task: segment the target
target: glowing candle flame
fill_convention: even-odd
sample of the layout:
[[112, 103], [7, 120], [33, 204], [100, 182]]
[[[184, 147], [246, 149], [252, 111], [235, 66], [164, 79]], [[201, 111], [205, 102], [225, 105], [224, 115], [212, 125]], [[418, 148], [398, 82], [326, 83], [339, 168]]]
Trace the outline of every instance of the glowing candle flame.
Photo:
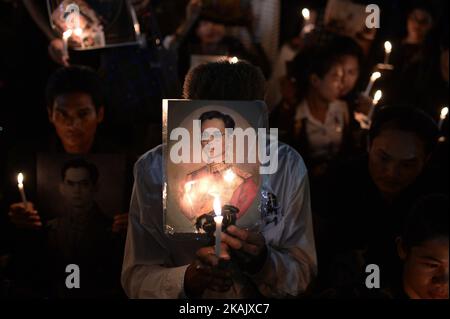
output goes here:
[[387, 53], [391, 53], [392, 49], [392, 44], [388, 41], [387, 40], [384, 44], [385, 52]]
[[218, 195], [215, 195], [214, 197], [213, 208], [216, 216], [221, 216], [221, 203], [220, 199]]
[[228, 61], [233, 64], [234, 64], [238, 63], [239, 59], [237, 57], [233, 57]]
[[381, 90], [377, 90], [374, 96], [373, 103], [376, 104], [379, 102], [382, 97], [382, 92]]
[[370, 80], [373, 82], [380, 78], [381, 77], [381, 73], [379, 72], [376, 72], [372, 73]]
[[308, 21], [310, 18], [310, 13], [309, 9], [305, 8], [303, 8], [301, 12], [304, 19], [304, 20]]
[[23, 187], [24, 175], [21, 173], [19, 173], [17, 177], [17, 180], [20, 187], [22, 185]]
[[83, 32], [83, 30], [82, 29], [78, 27], [79, 28], [74, 29], [73, 33], [77, 36], [80, 37], [81, 37], [81, 36]]
[[449, 109], [447, 108], [449, 107], [443, 107], [440, 114], [440, 119], [444, 120], [448, 114]]

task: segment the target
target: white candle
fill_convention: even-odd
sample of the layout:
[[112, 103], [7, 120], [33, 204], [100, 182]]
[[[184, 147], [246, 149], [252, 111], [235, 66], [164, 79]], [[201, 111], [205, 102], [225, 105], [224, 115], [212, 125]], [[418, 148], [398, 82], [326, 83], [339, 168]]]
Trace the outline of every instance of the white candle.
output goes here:
[[441, 110], [439, 123], [438, 124], [439, 129], [441, 132], [443, 124], [448, 114], [448, 107], [443, 107]]
[[20, 191], [21, 198], [25, 208], [27, 207], [27, 201], [24, 189], [23, 180], [24, 182], [24, 177], [22, 173], [19, 173], [17, 177], [18, 185], [19, 193]]
[[380, 78], [381, 77], [381, 73], [377, 71], [377, 72], [372, 73], [370, 80], [366, 89], [364, 92], [364, 95], [369, 96], [370, 92], [371, 91], [374, 84], [376, 80]]
[[215, 238], [215, 252], [217, 257], [220, 258], [221, 246], [221, 237], [222, 227], [223, 217], [221, 213], [221, 204], [219, 196], [215, 196], [213, 204], [213, 207], [215, 214], [214, 220], [216, 225]]
[[388, 41], [387, 40], [384, 44], [385, 51], [385, 55], [384, 64], [389, 64], [389, 58], [392, 51], [392, 44]]
[[72, 36], [73, 30], [71, 29], [67, 29], [63, 34], [63, 53], [65, 57], [67, 57], [69, 56], [68, 51], [68, 39]]
[[378, 103], [382, 97], [382, 92], [381, 90], [377, 90], [374, 96], [373, 101], [371, 106], [370, 111], [368, 115], [369, 120], [371, 121], [372, 119], [375, 108], [375, 107]]

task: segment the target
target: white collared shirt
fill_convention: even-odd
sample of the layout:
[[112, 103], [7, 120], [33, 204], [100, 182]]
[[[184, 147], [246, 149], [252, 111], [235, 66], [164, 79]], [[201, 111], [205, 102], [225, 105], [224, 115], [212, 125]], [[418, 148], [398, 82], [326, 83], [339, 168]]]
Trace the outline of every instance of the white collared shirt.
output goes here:
[[[135, 181], [130, 205], [129, 222], [122, 273], [122, 284], [129, 298], [184, 298], [184, 274], [189, 264], [194, 260], [196, 251], [208, 244], [201, 240], [177, 240], [166, 235], [163, 226], [162, 190], [163, 180], [163, 166], [162, 145], [144, 154], [137, 162], [134, 169]], [[271, 175], [262, 175], [262, 194], [272, 194], [276, 196], [277, 202], [275, 214], [264, 216], [261, 230], [268, 246], [268, 257], [261, 271], [255, 275], [247, 277], [264, 296], [272, 297], [294, 296], [304, 291], [317, 272], [317, 263], [312, 223], [308, 177], [305, 165], [300, 155], [288, 145], [278, 144], [278, 171]], [[233, 281], [233, 287], [228, 292], [219, 294], [206, 292], [202, 297], [225, 298], [242, 298], [249, 297], [246, 293], [246, 287], [237, 281]]]
[[339, 152], [342, 142], [347, 113], [347, 106], [345, 102], [339, 100], [331, 103], [329, 105], [325, 120], [323, 123], [317, 119], [312, 115], [307, 102], [305, 98], [297, 107], [295, 119], [296, 122], [306, 120], [306, 127], [305, 129], [309, 145], [310, 156], [312, 159], [330, 157], [334, 156]]

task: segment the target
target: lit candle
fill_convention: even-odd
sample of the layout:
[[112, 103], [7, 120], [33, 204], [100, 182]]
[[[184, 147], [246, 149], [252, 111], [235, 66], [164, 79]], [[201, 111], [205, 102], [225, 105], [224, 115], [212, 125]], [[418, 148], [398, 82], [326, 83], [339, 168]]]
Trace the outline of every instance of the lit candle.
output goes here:
[[311, 21], [311, 13], [309, 9], [305, 8], [303, 8], [301, 12], [301, 14], [303, 17], [304, 21], [302, 30], [301, 34], [306, 34], [310, 32], [314, 29], [314, 25]]
[[376, 80], [380, 78], [381, 77], [381, 73], [377, 71], [377, 72], [372, 73], [370, 80], [366, 89], [364, 92], [364, 95], [369, 96], [370, 92], [371, 91], [374, 84]]
[[381, 90], [377, 90], [374, 96], [373, 100], [368, 117], [371, 122], [373, 114], [375, 107], [378, 103], [382, 97], [382, 92]]
[[229, 61], [231, 64], [235, 64], [239, 62], [239, 59], [235, 56], [231, 58], [230, 57]]
[[27, 207], [27, 201], [24, 189], [23, 180], [24, 182], [24, 177], [22, 173], [19, 173], [17, 177], [18, 185], [19, 193], [20, 191], [21, 198], [25, 208]]
[[306, 25], [309, 22], [310, 18], [310, 13], [309, 9], [305, 8], [303, 8], [301, 12], [302, 15], [305, 22]]
[[387, 40], [384, 44], [385, 51], [385, 55], [384, 64], [389, 64], [389, 58], [392, 51], [392, 44], [388, 41]]
[[221, 237], [222, 227], [223, 217], [221, 211], [221, 204], [219, 196], [215, 196], [213, 204], [213, 207], [215, 214], [214, 220], [216, 225], [215, 238], [215, 252], [217, 257], [220, 258], [221, 246]]
[[73, 30], [71, 29], [67, 29], [63, 34], [63, 53], [65, 57], [67, 57], [69, 56], [68, 51], [68, 39], [72, 36]]
[[439, 123], [438, 124], [439, 129], [441, 132], [443, 124], [448, 114], [448, 107], [443, 107], [441, 110]]

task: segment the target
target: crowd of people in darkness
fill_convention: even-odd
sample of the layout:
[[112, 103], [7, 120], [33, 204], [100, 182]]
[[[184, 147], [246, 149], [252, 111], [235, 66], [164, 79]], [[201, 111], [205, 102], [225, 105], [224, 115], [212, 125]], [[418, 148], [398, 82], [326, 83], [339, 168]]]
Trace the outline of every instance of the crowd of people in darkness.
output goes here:
[[[275, 298], [324, 299], [353, 298], [398, 299], [449, 299], [449, 258], [448, 112], [449, 96], [448, 2], [443, 0], [320, 0], [241, 0], [223, 1], [191, 0], [119, 0], [130, 5], [115, 8], [97, 0], [73, 0], [115, 15], [111, 10], [128, 10], [135, 14], [143, 37], [138, 42], [90, 50], [77, 50], [67, 45], [51, 24], [46, 1], [0, 0], [0, 34], [4, 40], [0, 55], [0, 299], [115, 298]], [[162, 197], [163, 177], [162, 99], [245, 101], [265, 101], [269, 127], [278, 129], [278, 170], [264, 184], [281, 216], [275, 226], [255, 231], [230, 225], [222, 235], [221, 256], [214, 255], [215, 246], [197, 239], [173, 240], [164, 234]], [[376, 3], [380, 9], [380, 28], [352, 34], [330, 22], [330, 3], [360, 6]], [[67, 289], [67, 264], [79, 265], [83, 275], [81, 289]], [[228, 120], [221, 112], [212, 112], [202, 121], [226, 129]], [[374, 265], [382, 278], [375, 290], [368, 286], [368, 265]], [[124, 164], [112, 170], [98, 160], [106, 155]], [[24, 172], [27, 197], [17, 189], [17, 173]], [[44, 165], [55, 172], [53, 180], [41, 177]], [[102, 202], [119, 203], [105, 211], [98, 199], [102, 189]], [[65, 158], [58, 164], [43, 164], [42, 158]], [[223, 267], [223, 261], [232, 261], [233, 267]]]

